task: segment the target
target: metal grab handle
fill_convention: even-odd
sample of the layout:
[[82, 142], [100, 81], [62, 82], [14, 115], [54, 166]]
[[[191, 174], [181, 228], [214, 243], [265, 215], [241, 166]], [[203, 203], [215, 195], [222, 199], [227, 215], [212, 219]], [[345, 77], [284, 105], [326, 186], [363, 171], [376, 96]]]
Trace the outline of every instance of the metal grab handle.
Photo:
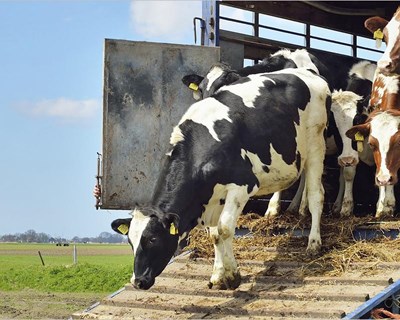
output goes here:
[[197, 17], [196, 16], [193, 20], [194, 30], [194, 39], [195, 45], [197, 42], [196, 24], [196, 20], [198, 20], [200, 22], [201, 36], [201, 41], [200, 45], [203, 46], [204, 46], [205, 34], [205, 28], [206, 30], [205, 24], [205, 20], [201, 18]]

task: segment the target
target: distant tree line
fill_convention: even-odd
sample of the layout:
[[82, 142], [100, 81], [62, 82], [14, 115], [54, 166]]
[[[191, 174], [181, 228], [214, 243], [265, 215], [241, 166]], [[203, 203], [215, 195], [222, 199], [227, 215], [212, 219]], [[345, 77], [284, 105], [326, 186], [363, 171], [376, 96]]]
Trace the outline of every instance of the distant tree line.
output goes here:
[[38, 233], [34, 230], [29, 230], [23, 233], [8, 234], [0, 236], [0, 242], [12, 242], [35, 243], [67, 243], [71, 242], [76, 243], [122, 243], [127, 242], [126, 237], [119, 234], [114, 233], [102, 232], [96, 237], [78, 237], [76, 236], [71, 239], [69, 239], [58, 237], [52, 237], [51, 235], [44, 233]]

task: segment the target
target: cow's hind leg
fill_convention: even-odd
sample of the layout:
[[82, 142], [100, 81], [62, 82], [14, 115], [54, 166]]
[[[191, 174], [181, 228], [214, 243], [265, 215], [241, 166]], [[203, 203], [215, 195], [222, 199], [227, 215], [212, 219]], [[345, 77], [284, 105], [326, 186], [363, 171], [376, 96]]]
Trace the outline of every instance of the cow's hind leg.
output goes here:
[[247, 192], [247, 186], [236, 187], [230, 188], [225, 199], [225, 204], [220, 217], [217, 227], [210, 228], [211, 237], [213, 241], [215, 252], [215, 258], [213, 271], [209, 285], [210, 288], [225, 289], [235, 289], [240, 285], [241, 279], [236, 260], [234, 257], [232, 244], [238, 217], [242, 211], [250, 196]]
[[279, 213], [280, 211], [280, 207], [281, 193], [282, 192], [279, 191], [275, 192], [271, 198], [270, 198], [267, 210], [265, 214], [265, 217], [270, 218], [276, 217]]
[[301, 175], [299, 185], [295, 195], [291, 202], [286, 211], [290, 212], [291, 213], [300, 213], [301, 215], [305, 215], [305, 210], [307, 210], [307, 206], [305, 196], [306, 198], [305, 187], [305, 176], [304, 171]]
[[323, 207], [324, 197], [324, 191], [322, 183], [323, 164], [325, 149], [325, 142], [321, 131], [313, 135], [312, 143], [309, 143], [307, 159], [305, 164], [306, 184], [306, 189], [308, 205], [312, 218], [312, 223], [308, 242], [307, 251], [308, 253], [313, 255], [319, 253], [321, 247], [320, 224]]

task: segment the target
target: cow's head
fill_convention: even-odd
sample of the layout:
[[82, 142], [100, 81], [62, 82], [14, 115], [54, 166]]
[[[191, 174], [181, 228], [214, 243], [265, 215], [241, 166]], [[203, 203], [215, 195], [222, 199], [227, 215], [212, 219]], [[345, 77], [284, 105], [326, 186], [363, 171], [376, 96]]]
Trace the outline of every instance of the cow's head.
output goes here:
[[358, 152], [352, 148], [351, 140], [347, 138], [346, 134], [347, 130], [353, 126], [353, 120], [357, 112], [357, 105], [358, 101], [362, 99], [362, 97], [350, 91], [335, 90], [332, 94], [332, 101], [331, 110], [333, 114], [336, 125], [339, 132], [340, 137], [342, 141], [343, 147], [342, 153], [338, 156], [338, 164], [343, 167], [351, 166], [355, 166], [358, 164], [359, 160]]
[[379, 29], [383, 34], [383, 39], [386, 43], [386, 49], [383, 55], [377, 63], [379, 71], [387, 75], [395, 73], [396, 74], [400, 74], [400, 8], [395, 13], [392, 18], [389, 22], [381, 17], [371, 17], [365, 21], [365, 27], [373, 33], [377, 32]]
[[194, 99], [198, 100], [207, 98], [214, 94], [218, 89], [225, 85], [228, 85], [234, 82], [240, 78], [239, 74], [235, 71], [230, 68], [230, 66], [224, 63], [215, 63], [211, 68], [205, 77], [195, 74], [186, 75], [182, 78], [182, 82], [193, 91], [193, 95]]
[[134, 256], [134, 267], [133, 274], [131, 281], [135, 288], [147, 290], [154, 284], [156, 278], [165, 268], [177, 249], [178, 239], [179, 217], [175, 214], [170, 213], [166, 214], [153, 209], [135, 209], [132, 214], [132, 219], [118, 219], [112, 222], [112, 229], [118, 233], [128, 235], [128, 240], [132, 247]]
[[368, 138], [368, 142], [373, 152], [375, 162], [377, 166], [375, 180], [378, 186], [392, 185], [397, 183], [398, 179], [397, 173], [400, 167], [400, 111], [396, 110], [392, 110], [383, 112], [378, 111], [371, 114], [366, 123], [354, 126], [345, 133], [350, 138], [354, 140], [356, 139], [356, 134]]

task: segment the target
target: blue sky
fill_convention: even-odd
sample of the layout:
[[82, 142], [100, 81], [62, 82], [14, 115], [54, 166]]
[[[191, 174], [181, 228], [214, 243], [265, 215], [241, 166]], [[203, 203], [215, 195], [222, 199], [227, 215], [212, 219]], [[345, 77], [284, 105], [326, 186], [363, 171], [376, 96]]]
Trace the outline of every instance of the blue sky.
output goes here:
[[36, 231], [69, 238], [76, 236], [95, 236], [104, 231], [112, 232], [109, 226], [112, 220], [121, 216], [127, 216], [126, 212], [95, 210], [92, 190], [95, 183], [97, 151], [101, 152], [102, 123], [103, 47], [105, 38], [190, 44], [194, 44], [192, 18], [201, 15], [201, 1], [184, 2], [120, 1], [0, 1], [0, 68], [1, 72], [0, 83], [1, 102], [0, 131], [1, 160], [0, 164], [0, 235], [22, 232], [32, 229]]

